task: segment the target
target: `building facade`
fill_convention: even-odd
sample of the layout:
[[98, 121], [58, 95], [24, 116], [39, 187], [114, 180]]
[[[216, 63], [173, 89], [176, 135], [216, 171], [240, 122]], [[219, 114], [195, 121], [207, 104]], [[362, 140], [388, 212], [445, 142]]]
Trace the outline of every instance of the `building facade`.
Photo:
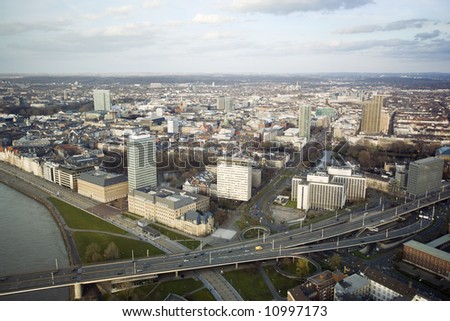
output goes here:
[[372, 100], [368, 102], [364, 105], [362, 113], [361, 126], [361, 132], [368, 134], [376, 134], [381, 133], [382, 114], [383, 96], [375, 95]]
[[441, 183], [443, 172], [444, 164], [444, 160], [440, 158], [434, 157], [431, 157], [419, 160], [410, 163], [408, 174], [407, 188], [407, 192], [413, 195], [423, 195], [428, 193], [437, 191], [441, 188], [442, 182]]
[[299, 116], [298, 123], [299, 133], [299, 137], [302, 137], [307, 139], [308, 140], [310, 139], [311, 121], [311, 106], [303, 103], [299, 107]]
[[94, 170], [94, 166], [73, 166], [59, 165], [55, 170], [55, 183], [61, 186], [63, 186], [75, 191], [78, 191], [78, 181], [82, 173], [90, 172]]
[[108, 90], [99, 90], [97, 89], [93, 91], [94, 105], [94, 110], [97, 111], [110, 111], [111, 109], [110, 91]]
[[240, 158], [229, 158], [223, 157], [217, 159], [217, 197], [242, 201], [247, 201], [251, 198], [252, 186], [252, 164], [251, 160]]
[[157, 222], [193, 235], [200, 236], [208, 235], [213, 231], [214, 225], [214, 218], [209, 211], [209, 197], [191, 193], [172, 188], [164, 188], [144, 187], [139, 189], [134, 189], [128, 196], [128, 205], [129, 211], [141, 216], [150, 221]]
[[450, 242], [450, 234], [448, 234], [432, 242], [425, 244], [412, 240], [409, 241], [403, 244], [403, 261], [414, 265], [420, 268], [450, 280], [450, 254], [438, 248], [439, 245], [444, 242]]
[[102, 171], [93, 171], [86, 173], [82, 173], [78, 181], [78, 192], [79, 194], [93, 199], [100, 202], [105, 203], [126, 197], [128, 192], [128, 181], [126, 176], [117, 174], [109, 173]]
[[129, 194], [132, 190], [148, 186], [157, 187], [156, 149], [154, 137], [150, 135], [134, 135], [129, 137], [127, 148], [128, 172], [128, 180]]

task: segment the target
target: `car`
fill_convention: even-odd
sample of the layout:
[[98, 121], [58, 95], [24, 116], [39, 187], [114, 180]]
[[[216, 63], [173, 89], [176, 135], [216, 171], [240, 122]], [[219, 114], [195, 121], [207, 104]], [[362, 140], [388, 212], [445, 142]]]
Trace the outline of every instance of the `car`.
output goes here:
[[232, 250], [230, 250], [226, 253], [232, 253]]

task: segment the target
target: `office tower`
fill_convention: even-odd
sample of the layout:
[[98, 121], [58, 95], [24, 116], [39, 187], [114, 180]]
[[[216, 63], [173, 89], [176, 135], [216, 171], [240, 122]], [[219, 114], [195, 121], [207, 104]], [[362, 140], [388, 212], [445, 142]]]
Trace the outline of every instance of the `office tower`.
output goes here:
[[363, 108], [362, 114], [361, 127], [361, 132], [368, 134], [377, 134], [381, 133], [382, 129], [382, 116], [383, 96], [375, 95], [372, 100], [367, 102]]
[[156, 148], [154, 138], [149, 135], [138, 135], [136, 136], [130, 136], [128, 142], [127, 148], [128, 170], [128, 179], [129, 193], [136, 189], [147, 186], [156, 187], [157, 183], [156, 156]]
[[419, 160], [414, 162], [410, 163], [408, 174], [407, 188], [407, 192], [413, 195], [424, 195], [431, 192], [439, 191], [442, 184], [441, 180], [443, 174], [444, 160], [434, 157], [431, 157]]
[[228, 158], [224, 157], [217, 160], [217, 197], [236, 200], [247, 201], [251, 198], [252, 182], [252, 171], [251, 160], [240, 158]]
[[108, 90], [95, 90], [93, 91], [94, 105], [94, 109], [97, 111], [109, 111], [111, 110], [110, 91]]
[[308, 141], [310, 138], [311, 116], [311, 106], [305, 104], [301, 104], [299, 107], [299, 119], [298, 124], [299, 132], [299, 136], [302, 137], [306, 138]]
[[220, 110], [224, 110], [224, 112], [228, 113], [233, 111], [234, 109], [234, 102], [233, 98], [227, 97], [221, 97], [217, 98], [217, 109]]

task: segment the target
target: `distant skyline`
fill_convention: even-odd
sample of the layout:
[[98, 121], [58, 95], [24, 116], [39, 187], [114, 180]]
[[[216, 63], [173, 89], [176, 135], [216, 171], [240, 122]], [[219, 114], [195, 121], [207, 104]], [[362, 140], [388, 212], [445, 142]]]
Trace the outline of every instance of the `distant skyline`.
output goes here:
[[0, 73], [203, 73], [304, 73], [337, 72], [450, 72], [450, 2], [446, 0], [417, 1], [357, 0], [134, 0], [127, 1], [47, 0], [2, 0], [0, 4]]

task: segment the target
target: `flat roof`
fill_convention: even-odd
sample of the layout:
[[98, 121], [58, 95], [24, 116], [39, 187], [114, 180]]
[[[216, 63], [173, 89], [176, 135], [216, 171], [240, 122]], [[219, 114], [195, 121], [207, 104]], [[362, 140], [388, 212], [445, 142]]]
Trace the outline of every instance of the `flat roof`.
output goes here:
[[450, 234], [447, 234], [443, 236], [428, 243], [426, 243], [426, 245], [431, 247], [436, 248], [448, 242], [450, 242]]
[[450, 262], [450, 253], [448, 253], [439, 249], [433, 247], [413, 240], [411, 240], [403, 244], [405, 245], [428, 254], [436, 257], [445, 261]]
[[413, 164], [421, 164], [436, 163], [440, 163], [444, 161], [440, 158], [436, 157], [429, 157], [427, 158], [421, 159], [413, 162]]
[[124, 175], [106, 172], [104, 171], [96, 170], [96, 171], [81, 173], [80, 178], [80, 180], [86, 181], [93, 184], [100, 186], [110, 186], [116, 184], [122, 183], [127, 181], [129, 179]]

